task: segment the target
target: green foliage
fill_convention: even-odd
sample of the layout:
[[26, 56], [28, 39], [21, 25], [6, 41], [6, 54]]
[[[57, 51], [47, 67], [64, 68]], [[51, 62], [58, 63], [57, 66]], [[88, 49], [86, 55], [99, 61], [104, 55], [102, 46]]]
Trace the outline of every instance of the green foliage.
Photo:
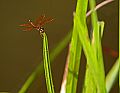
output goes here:
[[109, 93], [111, 88], [112, 88], [112, 87], [118, 76], [119, 68], [119, 59], [117, 59], [117, 60], [113, 66], [110, 70], [106, 77], [106, 87], [107, 93]]
[[[74, 25], [73, 30], [72, 37], [70, 45], [70, 52], [69, 56], [70, 54], [68, 69], [67, 81], [66, 86], [66, 93], [76, 93], [78, 78], [79, 71], [80, 65], [80, 60], [82, 48], [82, 46], [80, 42], [79, 35], [77, 29], [78, 31], [77, 26], [78, 26], [77, 21], [76, 23], [74, 19]], [[85, 0], [84, 3], [82, 0], [78, 0], [77, 4], [76, 13], [75, 15], [82, 15], [81, 17], [81, 21], [82, 19], [84, 23], [86, 15], [87, 3], [89, 1]]]
[[120, 89], [120, 0], [119, 2], [119, 91]]
[[43, 54], [44, 68], [45, 73], [46, 83], [48, 93], [54, 93], [54, 89], [53, 84], [51, 71], [50, 60], [49, 56], [48, 43], [47, 37], [45, 33], [41, 33], [43, 34]]
[[[43, 62], [40, 63], [42, 64], [38, 64], [38, 66], [36, 68], [31, 74], [25, 82], [21, 89], [20, 89], [18, 93], [26, 93], [30, 87], [32, 83], [33, 83], [37, 76], [41, 75], [43, 72], [44, 71], [43, 66]], [[52, 48], [54, 49], [50, 52], [50, 60], [52, 63], [55, 58], [55, 56], [56, 58], [58, 54], [59, 55], [61, 51], [65, 48], [70, 40], [71, 36], [71, 32], [69, 32], [55, 47], [56, 48]]]
[[[91, 91], [91, 93], [96, 93], [97, 91], [97, 85], [96, 87], [97, 84], [95, 82], [94, 76], [93, 76], [89, 65], [87, 63], [86, 69], [85, 81], [83, 89], [83, 93], [89, 93], [87, 92]], [[98, 64], [99, 66], [98, 72], [99, 71], [103, 72], [101, 71], [104, 69], [103, 66], [103, 60], [102, 53], [101, 44], [99, 41], [98, 52], [99, 54], [95, 57], [98, 57], [98, 62], [100, 62], [100, 64]], [[100, 29], [101, 27], [101, 31], [98, 31], [102, 33], [100, 34], [102, 37], [103, 33], [104, 22], [98, 22], [98, 25]], [[101, 81], [104, 85], [101, 85], [101, 88], [102, 86], [105, 91], [104, 87], [105, 89], [105, 84], [104, 83], [106, 82], [104, 81], [105, 77], [104, 72], [102, 73], [103, 77], [101, 76], [101, 80], [103, 78], [103, 83], [102, 80]], [[93, 37], [92, 40], [94, 39]], [[101, 70], [100, 68], [101, 65]], [[86, 60], [88, 61], [90, 60]], [[90, 62], [86, 62], [88, 63]]]
[[[49, 55], [48, 44], [47, 37], [45, 33], [43, 33], [43, 60], [42, 64], [39, 65], [26, 81], [22, 88], [20, 89], [19, 93], [26, 93], [28, 89], [37, 76], [40, 75], [43, 71], [43, 64], [44, 62], [44, 67], [46, 82], [48, 93], [54, 93], [54, 90], [52, 78], [50, 63], [50, 61], [52, 62], [57, 55], [64, 49], [70, 40], [71, 37], [70, 48], [70, 53], [68, 54], [69, 58], [68, 71], [67, 75], [66, 80], [67, 81], [65, 89], [66, 93], [76, 93], [77, 87], [78, 78], [80, 66], [80, 62], [81, 54], [82, 49], [83, 49], [85, 56], [87, 60], [86, 70], [85, 75], [84, 83], [82, 93], [109, 93], [109, 92], [115, 81], [118, 75], [119, 65], [119, 59], [117, 60], [115, 64], [105, 78], [104, 66], [104, 62], [102, 53], [102, 49], [101, 40], [103, 35], [104, 27], [104, 22], [102, 21], [98, 21], [97, 14], [95, 10], [95, 0], [90, 0], [89, 3], [91, 5], [89, 5], [92, 12], [91, 17], [92, 26], [93, 30], [91, 34], [92, 34], [92, 38], [90, 40], [89, 38], [87, 26], [86, 21], [86, 13], [88, 4], [88, 0], [77, 0], [76, 12], [74, 16], [74, 24], [72, 34], [72, 38], [71, 36], [71, 32], [55, 47]], [[120, 81], [119, 84], [120, 86]], [[50, 55], [50, 59], [49, 57]], [[106, 82], [105, 80], [106, 78]]]

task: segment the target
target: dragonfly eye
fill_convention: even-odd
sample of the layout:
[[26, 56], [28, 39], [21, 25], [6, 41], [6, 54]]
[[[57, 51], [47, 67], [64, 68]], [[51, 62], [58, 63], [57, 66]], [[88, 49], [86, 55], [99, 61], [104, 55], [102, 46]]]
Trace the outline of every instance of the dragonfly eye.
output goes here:
[[29, 18], [28, 22], [32, 22]]
[[42, 27], [40, 27], [40, 32], [43, 33], [44, 32], [44, 28]]

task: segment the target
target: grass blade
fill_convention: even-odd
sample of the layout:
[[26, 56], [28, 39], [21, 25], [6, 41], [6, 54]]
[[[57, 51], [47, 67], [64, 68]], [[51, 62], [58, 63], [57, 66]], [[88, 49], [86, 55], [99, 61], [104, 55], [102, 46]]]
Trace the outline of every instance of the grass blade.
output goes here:
[[80, 42], [78, 38], [78, 36], [75, 30], [76, 29], [74, 29], [72, 37], [72, 39], [70, 47], [70, 57], [68, 67], [67, 84], [66, 82], [66, 93], [76, 93], [77, 84], [78, 78], [79, 69], [80, 65], [81, 50], [82, 48]]
[[91, 17], [93, 30], [92, 46], [96, 56], [97, 60], [96, 62], [99, 67], [95, 69], [97, 70], [96, 76], [98, 72], [99, 74], [99, 76], [97, 76], [99, 80], [99, 82], [96, 82], [97, 84], [98, 91], [102, 91], [100, 92], [105, 93], [106, 92], [105, 83], [105, 74], [104, 69], [103, 58], [102, 53], [101, 40], [101, 36], [103, 32], [104, 23], [102, 22], [98, 22], [97, 14], [95, 10], [95, 0], [91, 0], [90, 3], [90, 7], [92, 11]]
[[117, 60], [111, 69], [108, 73], [106, 77], [106, 87], [107, 93], [109, 93], [112, 87], [118, 76], [119, 68], [119, 62], [120, 60], [118, 58]]
[[[66, 93], [76, 93], [77, 85], [79, 71], [80, 65], [80, 60], [82, 48], [80, 41], [78, 36], [77, 27], [76, 28], [77, 24], [75, 20], [74, 22], [74, 26], [73, 31], [72, 38], [70, 46], [70, 57], [68, 67], [67, 84], [66, 82]], [[87, 7], [87, 0], [83, 1], [84, 0], [79, 0], [77, 1], [76, 14], [80, 15], [82, 12], [85, 16], [86, 18], [86, 12], [83, 11], [86, 11]], [[84, 20], [84, 18], [81, 18], [84, 16], [80, 16], [82, 17], [80, 18]]]
[[[119, 61], [120, 59], [120, 0], [119, 1]], [[119, 62], [119, 91], [120, 89], [120, 60]]]
[[49, 53], [48, 46], [48, 42], [47, 37], [45, 33], [43, 33], [43, 54], [44, 66], [45, 76], [46, 80], [46, 84], [48, 93], [54, 93], [54, 89], [53, 84], [51, 71], [50, 62]]
[[102, 74], [98, 71], [101, 71], [99, 70], [99, 66], [97, 62], [97, 55], [96, 57], [95, 52], [93, 48], [90, 43], [90, 39], [89, 41], [87, 34], [85, 30], [87, 30], [85, 26], [84, 24], [83, 26], [83, 24], [79, 19], [77, 15], [75, 16], [76, 18], [76, 20], [78, 24], [78, 27], [79, 37], [82, 44], [85, 55], [87, 59], [88, 60], [90, 61], [86, 61], [89, 63], [87, 63], [89, 66], [91, 70], [93, 76], [96, 84], [97, 84], [97, 89], [98, 93], [105, 93], [105, 90], [101, 88], [104, 88], [101, 86], [102, 84], [103, 83], [99, 82], [100, 80], [99, 76]]
[[[90, 90], [91, 92], [92, 93], [96, 93], [97, 88], [95, 82], [94, 78], [91, 72], [91, 70], [89, 66], [90, 65], [86, 65], [86, 72], [85, 76], [84, 85], [82, 93], [89, 93]], [[103, 69], [104, 64], [103, 66], [103, 62], [102, 51], [101, 44], [101, 40], [100, 38], [99, 45], [99, 51], [98, 49], [99, 54], [98, 59], [101, 64], [100, 64]], [[103, 35], [104, 23], [105, 22], [98, 22], [99, 27], [101, 31], [98, 32], [101, 32], [101, 39]], [[89, 61], [88, 58], [87, 61]], [[86, 62], [89, 63], [91, 62]]]
[[[43, 64], [42, 61], [40, 65], [39, 63], [38, 66], [36, 68], [30, 75], [27, 79], [22, 87], [19, 91], [18, 93], [26, 93], [29, 88], [36, 78], [37, 76], [42, 74], [43, 72]], [[64, 39], [57, 44], [57, 45], [50, 54], [50, 57], [51, 63], [57, 55], [65, 48], [70, 40], [71, 34], [71, 32], [70, 32], [65, 36], [67, 37], [63, 38]], [[106, 4], [104, 4], [100, 5], [102, 4], [100, 4], [96, 6], [96, 10], [104, 5]], [[89, 11], [86, 16], [88, 17], [90, 15], [91, 11]], [[114, 0], [109, 0], [110, 2]], [[103, 3], [105, 3], [104, 1]], [[120, 42], [120, 39], [119, 40]], [[120, 83], [119, 84], [120, 86]]]
[[[41, 62], [31, 74], [26, 81], [22, 87], [19, 91], [18, 93], [26, 93], [31, 85], [33, 83], [37, 76], [42, 74], [44, 70], [43, 67], [43, 62]], [[58, 54], [66, 47], [70, 40], [71, 34], [71, 32], [70, 32], [65, 36], [66, 37], [62, 39], [55, 47], [56, 48], [52, 48], [54, 49], [50, 52], [50, 59], [52, 63], [53, 61]]]
[[82, 93], [87, 93], [91, 92], [92, 93], [96, 93], [97, 88], [95, 82], [95, 81], [90, 68], [87, 64], [86, 66], [86, 70], [84, 83]]

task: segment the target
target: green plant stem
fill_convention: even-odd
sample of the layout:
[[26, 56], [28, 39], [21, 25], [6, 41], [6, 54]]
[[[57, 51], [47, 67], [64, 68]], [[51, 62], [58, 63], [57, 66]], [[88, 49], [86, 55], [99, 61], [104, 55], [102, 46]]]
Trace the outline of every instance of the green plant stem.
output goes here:
[[[26, 93], [29, 88], [36, 78], [38, 76], [42, 74], [43, 72], [43, 62], [42, 62], [39, 64], [38, 65], [35, 69], [30, 75], [25, 82], [21, 88], [18, 92], [19, 93]], [[54, 59], [64, 48], [65, 48], [70, 40], [71, 34], [72, 31], [71, 31], [65, 36], [67, 37], [63, 38], [63, 40], [59, 42], [56, 46], [50, 53], [50, 59], [52, 63]], [[88, 12], [86, 16], [88, 17], [91, 13], [92, 12]], [[101, 6], [100, 5], [99, 3], [99, 5], [100, 7], [97, 8], [96, 7], [96, 11], [98, 9], [101, 7], [102, 7], [103, 7], [103, 5]], [[120, 29], [119, 31], [119, 37], [120, 35]], [[119, 19], [119, 24], [120, 22], [120, 17]], [[120, 83], [119, 81], [119, 85], [120, 87]], [[120, 6], [119, 9], [120, 11]], [[118, 46], [120, 47], [120, 45]], [[120, 48], [118, 49], [120, 50]], [[119, 40], [120, 42], [120, 39]], [[105, 4], [106, 5], [105, 3], [104, 6]]]
[[[120, 59], [120, 0], [119, 1], [119, 61]], [[120, 60], [119, 62], [119, 92], [120, 90]]]
[[[43, 66], [43, 62], [41, 62], [31, 74], [25, 82], [21, 89], [20, 89], [18, 93], [25, 93], [29, 90], [28, 89], [31, 85], [37, 76], [41, 75], [43, 72], [44, 71]], [[59, 55], [62, 50], [66, 47], [69, 42], [71, 37], [71, 33], [72, 31], [68, 33], [65, 37], [65, 38], [62, 39], [55, 47], [56, 48], [52, 48], [54, 49], [50, 52], [50, 59], [52, 63], [53, 61], [57, 55]]]
[[112, 87], [118, 76], [119, 68], [119, 62], [120, 60], [118, 58], [117, 60], [111, 69], [108, 73], [106, 77], [106, 87], [107, 93], [109, 93]]
[[43, 35], [43, 56], [44, 64], [44, 68], [46, 83], [48, 93], [54, 93], [54, 88], [53, 83], [51, 70], [50, 61], [49, 55], [48, 42], [47, 37], [45, 33], [46, 32], [42, 33]]
[[[66, 86], [66, 93], [76, 93], [78, 78], [79, 70], [80, 66], [80, 62], [82, 47], [79, 37], [78, 33], [77, 29], [78, 31], [77, 27], [78, 25], [76, 21], [74, 19], [74, 24], [72, 37], [70, 45], [70, 55], [68, 67], [67, 81]], [[80, 16], [83, 23], [85, 20], [86, 16], [87, 4], [88, 0], [83, 0], [85, 1], [81, 0], [78, 0], [77, 3], [75, 16], [76, 14], [79, 15], [83, 15], [81, 16]]]

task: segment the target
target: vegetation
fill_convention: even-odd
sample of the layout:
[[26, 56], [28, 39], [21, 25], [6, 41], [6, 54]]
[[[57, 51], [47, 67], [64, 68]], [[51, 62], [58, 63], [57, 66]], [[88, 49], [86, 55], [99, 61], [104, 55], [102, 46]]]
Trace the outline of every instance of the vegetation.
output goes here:
[[[32, 73], [28, 78], [25, 83], [19, 91], [19, 93], [27, 93], [27, 91], [30, 86], [34, 81], [37, 76], [42, 74], [44, 70], [45, 73], [46, 83], [48, 93], [54, 93], [54, 83], [52, 80], [52, 74], [50, 65], [50, 61], [52, 62], [55, 57], [64, 49], [70, 40], [71, 40], [69, 48], [68, 58], [66, 68], [67, 69], [65, 72], [65, 77], [62, 83], [63, 84], [64, 82], [65, 86], [61, 87], [61, 93], [76, 93], [78, 78], [80, 66], [81, 52], [83, 48], [83, 50], [87, 61], [84, 83], [82, 93], [109, 93], [111, 88], [113, 85], [118, 75], [119, 67], [119, 59], [117, 59], [115, 63], [107, 75], [108, 76], [105, 76], [104, 63], [102, 52], [102, 48], [101, 41], [103, 35], [104, 27], [104, 21], [99, 21], [97, 15], [95, 6], [96, 6], [95, 0], [89, 0], [89, 4], [91, 11], [91, 21], [93, 30], [91, 34], [92, 34], [92, 38], [89, 38], [88, 30], [86, 22], [87, 16], [86, 18], [86, 14], [88, 6], [88, 0], [77, 0], [76, 12], [74, 14], [74, 23], [73, 30], [69, 32], [67, 36], [62, 40], [58, 44], [49, 55], [48, 44], [47, 36], [44, 31], [43, 36], [43, 61]], [[109, 0], [107, 1], [111, 1], [113, 0]]]

